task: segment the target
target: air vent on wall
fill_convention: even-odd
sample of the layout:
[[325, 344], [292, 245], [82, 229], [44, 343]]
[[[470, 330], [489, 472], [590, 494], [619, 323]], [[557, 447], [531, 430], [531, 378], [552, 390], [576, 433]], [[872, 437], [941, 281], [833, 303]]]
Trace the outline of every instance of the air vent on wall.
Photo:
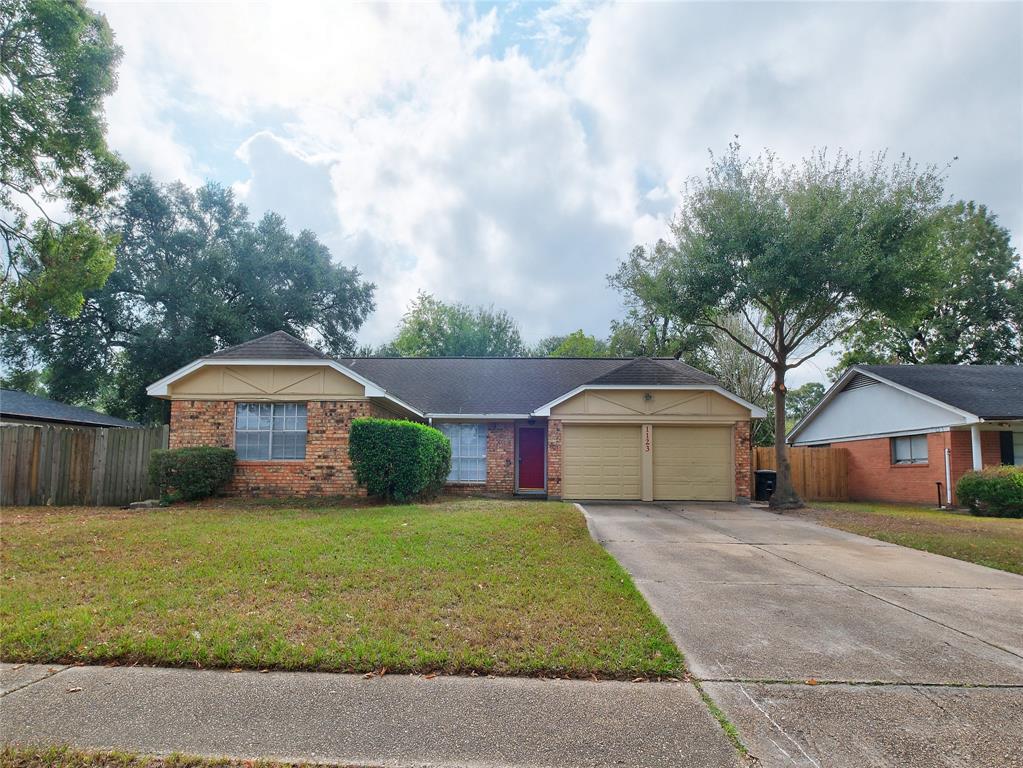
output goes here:
[[875, 385], [878, 383], [876, 380], [858, 372], [849, 381], [845, 386], [843, 390], [844, 391]]

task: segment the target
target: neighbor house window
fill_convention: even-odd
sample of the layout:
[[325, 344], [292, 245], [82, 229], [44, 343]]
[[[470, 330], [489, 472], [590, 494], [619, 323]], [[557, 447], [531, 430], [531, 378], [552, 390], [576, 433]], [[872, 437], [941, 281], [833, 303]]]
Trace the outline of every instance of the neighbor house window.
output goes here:
[[486, 481], [486, 453], [487, 431], [486, 424], [458, 423], [438, 424], [438, 429], [449, 438], [452, 449], [451, 470], [448, 477], [448, 483], [482, 483]]
[[305, 403], [236, 403], [235, 449], [239, 460], [296, 460], [305, 458], [307, 425], [307, 411]]
[[901, 465], [908, 464], [926, 464], [928, 460], [927, 435], [913, 435], [909, 436], [891, 438], [892, 463]]

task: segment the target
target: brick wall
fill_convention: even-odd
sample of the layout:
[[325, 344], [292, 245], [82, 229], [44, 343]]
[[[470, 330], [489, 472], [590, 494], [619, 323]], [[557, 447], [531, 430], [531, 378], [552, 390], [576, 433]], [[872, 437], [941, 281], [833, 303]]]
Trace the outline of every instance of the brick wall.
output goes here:
[[547, 423], [547, 483], [548, 497], [554, 499], [560, 499], [562, 492], [562, 422], [558, 419], [549, 419]]
[[[311, 401], [307, 403], [307, 428], [306, 459], [299, 461], [240, 461], [236, 463], [235, 476], [227, 491], [231, 494], [255, 496], [316, 496], [365, 495], [365, 489], [357, 485], [348, 456], [348, 439], [351, 421], [356, 418], [372, 415], [386, 417], [394, 415], [365, 401]], [[205, 445], [234, 447], [234, 402], [177, 400], [172, 402], [170, 447]]]
[[737, 501], [747, 501], [752, 498], [752, 451], [750, 421], [736, 422], [734, 430], [734, 447], [735, 493]]
[[488, 423], [487, 442], [487, 476], [486, 489], [489, 493], [512, 494], [515, 490], [515, 424], [510, 422]]
[[[848, 451], [848, 478], [849, 496], [851, 500], [931, 504], [937, 504], [937, 482], [942, 483], [942, 500], [945, 500], [945, 449], [950, 448], [950, 470], [953, 501], [956, 482], [966, 472], [972, 470], [972, 441], [969, 430], [955, 430], [947, 432], [928, 434], [928, 464], [892, 465], [890, 439], [886, 437], [835, 443]], [[997, 432], [981, 432], [982, 459], [984, 466], [998, 465], [1000, 461], [999, 438]]]
[[169, 438], [169, 447], [173, 449], [182, 447], [207, 446], [234, 448], [234, 425], [235, 403], [225, 401], [196, 401], [174, 400], [171, 404], [171, 416]]

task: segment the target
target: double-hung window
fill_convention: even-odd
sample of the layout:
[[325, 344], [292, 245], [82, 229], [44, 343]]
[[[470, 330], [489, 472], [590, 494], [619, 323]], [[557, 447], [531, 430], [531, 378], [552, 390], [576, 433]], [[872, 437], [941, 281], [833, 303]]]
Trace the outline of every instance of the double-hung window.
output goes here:
[[448, 483], [484, 483], [486, 479], [486, 455], [487, 429], [485, 424], [463, 423], [445, 423], [438, 425], [438, 429], [449, 438], [452, 449], [451, 470], [448, 477]]
[[306, 458], [307, 410], [305, 403], [236, 403], [235, 448], [239, 460], [300, 460]]
[[892, 463], [898, 465], [927, 464], [928, 460], [927, 435], [912, 435], [891, 438]]

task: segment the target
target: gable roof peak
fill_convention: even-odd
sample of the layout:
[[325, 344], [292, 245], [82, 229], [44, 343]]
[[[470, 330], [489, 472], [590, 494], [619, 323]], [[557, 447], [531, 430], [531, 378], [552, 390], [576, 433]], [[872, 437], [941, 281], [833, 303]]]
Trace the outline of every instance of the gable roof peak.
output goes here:
[[283, 330], [279, 330], [207, 355], [204, 359], [315, 359], [330, 360], [329, 356], [316, 349], [301, 339]]

